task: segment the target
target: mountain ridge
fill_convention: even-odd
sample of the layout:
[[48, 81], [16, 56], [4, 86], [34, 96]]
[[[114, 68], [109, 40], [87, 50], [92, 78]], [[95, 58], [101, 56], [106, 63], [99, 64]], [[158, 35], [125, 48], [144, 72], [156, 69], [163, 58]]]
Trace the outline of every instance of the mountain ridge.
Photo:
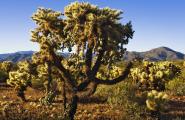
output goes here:
[[178, 59], [182, 60], [185, 59], [185, 54], [174, 50], [170, 48], [162, 46], [163, 47], [154, 48], [150, 50], [144, 52], [128, 51], [126, 53], [124, 57], [125, 60], [131, 60], [135, 58], [148, 59], [146, 60], [154, 61], [169, 60], [180, 60]]
[[[163, 46], [160, 47], [156, 48], [143, 52], [129, 51], [128, 50], [125, 54], [123, 58], [124, 58], [124, 60], [128, 61], [132, 60], [136, 58], [147, 59], [145, 60], [156, 61], [173, 60], [184, 60], [185, 58], [185, 54], [174, 50], [170, 48]], [[12, 53], [0, 54], [0, 61], [9, 61], [18, 62], [22, 60], [29, 59], [31, 59], [31, 57], [34, 53], [36, 51], [17, 51], [19, 52]], [[62, 53], [67, 56], [69, 54], [67, 53]]]

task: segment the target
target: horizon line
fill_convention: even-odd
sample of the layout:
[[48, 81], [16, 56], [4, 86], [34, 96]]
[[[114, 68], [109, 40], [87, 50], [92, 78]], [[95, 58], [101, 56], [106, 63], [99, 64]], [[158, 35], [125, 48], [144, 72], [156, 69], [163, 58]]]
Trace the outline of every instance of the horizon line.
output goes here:
[[[181, 53], [185, 55], [185, 52], [178, 51], [166, 46], [158, 46], [160, 47], [155, 47], [148, 50], [139, 51], [135, 50], [137, 51], [133, 50], [127, 50], [125, 51], [132, 52], [146, 52], [154, 49], [161, 48], [168, 48], [176, 52], [177, 52]], [[12, 52], [7, 52], [1, 53], [0, 51], [1, 56], [3, 54], [9, 54], [21, 52], [29, 52], [27, 51], [32, 52], [30, 51], [35, 52], [37, 52], [37, 50], [20, 50]], [[126, 47], [126, 49], [127, 49], [127, 48]]]

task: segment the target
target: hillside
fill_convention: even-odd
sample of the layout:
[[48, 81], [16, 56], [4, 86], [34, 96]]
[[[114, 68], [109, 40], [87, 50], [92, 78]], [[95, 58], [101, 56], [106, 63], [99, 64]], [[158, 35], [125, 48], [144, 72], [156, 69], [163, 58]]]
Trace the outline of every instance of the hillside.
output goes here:
[[[36, 51], [19, 51], [19, 52], [4, 54], [0, 54], [0, 61], [11, 61], [16, 63], [17, 62], [24, 60], [30, 60], [32, 56], [35, 52]], [[63, 53], [61, 54], [65, 57], [69, 56], [69, 53]]]
[[185, 59], [185, 54], [178, 52], [167, 47], [158, 47], [160, 48], [155, 48], [151, 50], [144, 52], [129, 52], [129, 51], [125, 54], [124, 59], [127, 60], [132, 60], [133, 58], [137, 58], [146, 59], [152, 61], [170, 60], [180, 60]]
[[0, 61], [9, 61], [16, 62], [28, 59], [31, 59], [32, 54], [33, 56], [34, 51], [18, 51], [20, 52], [10, 53], [4, 54], [0, 54]]
[[[135, 58], [147, 59], [148, 60], [153, 61], [170, 60], [180, 60], [185, 59], [185, 54], [178, 52], [167, 47], [158, 47], [160, 48], [156, 48], [145, 52], [131, 52], [127, 51], [125, 54], [124, 59], [129, 61]], [[0, 61], [8, 61], [6, 60], [16, 62], [27, 59], [30, 59], [34, 52], [35, 51], [20, 51], [20, 52], [5, 54], [0, 54]], [[68, 56], [69, 55], [68, 53], [64, 53], [64, 56]]]

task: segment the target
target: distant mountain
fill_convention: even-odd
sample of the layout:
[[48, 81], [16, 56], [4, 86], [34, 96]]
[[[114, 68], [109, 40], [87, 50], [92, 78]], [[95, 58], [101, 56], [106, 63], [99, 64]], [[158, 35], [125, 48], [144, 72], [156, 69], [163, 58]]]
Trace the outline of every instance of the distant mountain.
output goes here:
[[[167, 47], [158, 47], [160, 48], [156, 48], [145, 52], [129, 52], [129, 51], [125, 53], [124, 58], [124, 59], [129, 61], [135, 58], [139, 58], [148, 60], [153, 61], [171, 60], [180, 60], [185, 59], [185, 54], [175, 51]], [[27, 59], [31, 59], [32, 54], [33, 56], [34, 51], [18, 51], [20, 52], [12, 53], [4, 54], [0, 54], [0, 61], [11, 61], [16, 62]], [[70, 55], [70, 53], [62, 53], [64, 57], [65, 56], [66, 57]]]
[[[0, 62], [5, 61], [11, 61], [15, 63], [21, 61], [26, 60], [30, 60], [32, 56], [35, 52], [36, 51], [19, 51], [14, 53], [0, 54]], [[63, 53], [61, 54], [65, 57], [67, 57], [71, 54], [69, 53]]]
[[31, 59], [32, 54], [33, 56], [34, 51], [18, 51], [20, 52], [10, 53], [4, 54], [0, 54], [0, 61], [9, 61], [16, 62], [28, 59]]
[[156, 61], [171, 60], [180, 60], [185, 59], [185, 54], [175, 51], [167, 47], [158, 47], [160, 48], [156, 48], [145, 52], [126, 52], [125, 57], [124, 55], [124, 59], [129, 61], [130, 60], [134, 59], [135, 58], [139, 58], [148, 60], [152, 61]]

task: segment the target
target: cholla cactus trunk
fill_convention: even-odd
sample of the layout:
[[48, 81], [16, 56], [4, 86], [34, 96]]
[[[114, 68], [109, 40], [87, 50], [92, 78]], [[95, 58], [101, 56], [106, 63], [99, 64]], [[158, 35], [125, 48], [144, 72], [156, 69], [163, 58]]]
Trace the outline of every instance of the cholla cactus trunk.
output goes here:
[[26, 90], [26, 87], [22, 86], [19, 90], [18, 88], [17, 95], [17, 96], [21, 98], [22, 101], [26, 102], [26, 100], [24, 91]]
[[52, 73], [51, 68], [51, 63], [49, 62], [45, 63], [47, 64], [47, 68], [48, 76], [48, 81], [46, 87], [46, 94], [48, 94], [50, 92], [51, 88], [52, 77], [51, 74]]
[[66, 84], [64, 80], [63, 85], [63, 102], [64, 112], [66, 109], [66, 105], [67, 101], [66, 94], [66, 87], [65, 89], [66, 85], [64, 84]]
[[71, 101], [65, 111], [64, 115], [64, 119], [67, 120], [74, 120], [74, 117], [77, 109], [78, 97], [76, 94], [74, 94], [71, 99]]
[[161, 114], [159, 110], [155, 111], [150, 111], [151, 117], [153, 117], [157, 119], [157, 120], [161, 120], [160, 119]]

